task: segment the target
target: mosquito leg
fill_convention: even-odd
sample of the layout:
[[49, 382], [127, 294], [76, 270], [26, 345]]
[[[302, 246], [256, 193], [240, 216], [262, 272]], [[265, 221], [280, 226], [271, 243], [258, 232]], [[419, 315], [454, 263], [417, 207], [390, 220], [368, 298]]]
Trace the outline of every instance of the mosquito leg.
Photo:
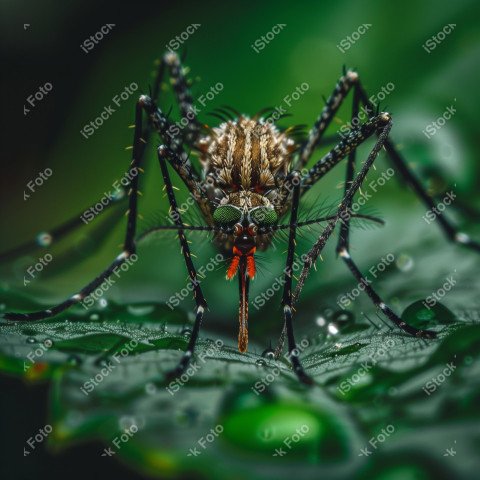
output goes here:
[[[379, 309], [399, 328], [411, 335], [424, 338], [435, 338], [436, 334], [432, 331], [416, 329], [400, 319], [385, 303], [371, 286], [369, 281], [364, 277], [351, 257], [349, 250], [350, 216], [349, 214], [342, 216], [339, 238], [336, 250], [338, 254], [345, 262], [357, 281], [363, 285], [366, 293], [375, 305]], [[356, 148], [350, 152], [348, 159], [345, 184], [345, 191], [344, 195], [347, 196], [348, 190], [354, 179], [354, 175], [356, 156]], [[354, 91], [354, 95], [352, 109], [352, 118], [357, 118], [360, 100], [360, 93], [357, 86]], [[345, 212], [350, 212], [353, 196], [350, 196], [345, 204], [346, 208]]]
[[184, 226], [179, 212], [172, 184], [169, 175], [166, 162], [167, 158], [171, 163], [175, 154], [163, 146], [158, 147], [158, 156], [168, 199], [173, 218], [178, 229], [178, 235], [182, 252], [193, 289], [196, 306], [196, 318], [187, 348], [181, 360], [176, 368], [167, 374], [167, 378], [176, 378], [184, 372], [193, 355], [203, 317], [204, 312], [207, 307], [207, 303], [204, 297], [191, 256], [189, 247], [183, 227]]
[[127, 225], [123, 251], [102, 273], [78, 292], [63, 302], [49, 309], [28, 313], [21, 313], [7, 312], [0, 316], [9, 320], [24, 321], [32, 321], [52, 317], [57, 315], [75, 304], [80, 302], [89, 295], [107, 279], [121, 265], [137, 252], [134, 238], [136, 229], [138, 186], [140, 167], [142, 156], [145, 146], [142, 136], [142, 116], [143, 104], [141, 99], [136, 103], [134, 139], [131, 165], [129, 171], [132, 175], [129, 191], [129, 209], [127, 213]]
[[326, 102], [320, 115], [309, 133], [308, 138], [301, 148], [298, 160], [295, 169], [301, 169], [306, 165], [315, 149], [319, 143], [322, 137], [338, 110], [340, 106], [352, 87], [357, 83], [358, 78], [358, 74], [352, 70], [348, 70], [344, 74], [338, 81], [333, 92]]
[[[82, 218], [83, 213], [89, 209], [87, 208], [74, 217], [58, 226], [45, 232], [38, 233], [34, 239], [0, 254], [0, 262], [4, 262], [44, 245], [49, 247], [63, 239], [69, 234], [85, 224]], [[161, 64], [157, 70], [153, 86], [152, 102], [154, 103], [158, 100], [159, 88], [164, 76], [164, 65]], [[141, 149], [137, 155], [141, 164], [143, 158], [146, 144], [149, 140], [151, 133], [151, 124], [147, 122], [143, 130], [141, 137], [146, 143], [142, 142]], [[128, 189], [122, 186], [123, 195], [118, 195], [114, 197], [110, 203], [106, 205], [99, 215], [103, 214], [108, 210], [117, 205], [125, 201], [128, 193]]]
[[[331, 170], [353, 150], [355, 149], [376, 132], [377, 130], [385, 125], [385, 114], [373, 117], [360, 126], [355, 128], [332, 149], [311, 167], [303, 177], [300, 194], [302, 195], [319, 180]], [[277, 208], [285, 211], [288, 207], [288, 199], [292, 190], [292, 179], [290, 173], [279, 190], [277, 197], [273, 199], [273, 203]]]
[[[475, 251], [480, 252], [480, 242], [473, 240], [466, 234], [460, 231], [447, 219], [443, 213], [437, 210], [435, 200], [428, 194], [426, 190], [410, 169], [407, 163], [403, 157], [394, 146], [391, 139], [387, 139], [384, 146], [386, 151], [392, 162], [408, 184], [429, 210], [435, 209], [437, 214], [435, 218], [438, 222], [440, 227], [448, 240], [461, 244]], [[361, 100], [368, 109], [374, 108], [362, 86], [359, 83], [359, 91]]]
[[[348, 249], [349, 242], [350, 226], [350, 215], [345, 215], [341, 222], [339, 235], [339, 239], [337, 247], [337, 254], [345, 245]], [[346, 168], [346, 174], [344, 191], [344, 195], [346, 195], [349, 187], [354, 179], [356, 156], [356, 147], [349, 153]], [[360, 98], [357, 85], [354, 90], [352, 108], [352, 119], [357, 118], [359, 110]], [[347, 203], [347, 211], [350, 212], [353, 198], [351, 198]]]
[[295, 250], [296, 226], [297, 222], [300, 193], [300, 187], [301, 177], [299, 172], [293, 172], [292, 178], [293, 190], [288, 246], [288, 250], [285, 271], [285, 279], [282, 302], [284, 315], [284, 322], [288, 344], [288, 358], [291, 360], [294, 371], [300, 380], [306, 384], [313, 384], [312, 379], [305, 372], [299, 359], [299, 355], [294, 336], [293, 326], [292, 301], [292, 285], [293, 265]]
[[[172, 84], [179, 106], [181, 116], [188, 121], [184, 131], [180, 136], [175, 131], [175, 136], [182, 137], [187, 144], [191, 146], [196, 142], [200, 133], [200, 123], [197, 118], [196, 114], [196, 110], [193, 105], [193, 98], [188, 87], [187, 81], [184, 75], [184, 70], [177, 54], [173, 52], [169, 52], [164, 55], [163, 60], [168, 67], [170, 74]], [[179, 127], [173, 127], [179, 130]]]
[[[391, 116], [387, 113], [383, 112], [372, 119], [381, 131], [379, 137], [358, 174], [349, 187], [338, 207], [337, 212], [333, 219], [329, 220], [322, 233], [306, 256], [303, 268], [296, 286], [293, 296], [293, 303], [297, 301], [311, 267], [315, 262], [325, 246], [327, 241], [333, 232], [336, 225], [348, 210], [348, 206], [357, 192], [360, 188], [368, 172], [372, 166], [386, 140], [391, 129], [392, 123]], [[354, 131], [351, 135], [356, 133]]]
[[371, 286], [369, 282], [360, 271], [351, 257], [347, 246], [341, 246], [338, 252], [340, 256], [345, 262], [355, 278], [359, 282], [364, 286], [365, 291], [376, 307], [380, 309], [397, 327], [409, 334], [415, 336], [422, 338], [430, 338], [428, 339], [436, 338], [436, 334], [434, 331], [426, 330], [419, 330], [400, 319], [381, 298]]

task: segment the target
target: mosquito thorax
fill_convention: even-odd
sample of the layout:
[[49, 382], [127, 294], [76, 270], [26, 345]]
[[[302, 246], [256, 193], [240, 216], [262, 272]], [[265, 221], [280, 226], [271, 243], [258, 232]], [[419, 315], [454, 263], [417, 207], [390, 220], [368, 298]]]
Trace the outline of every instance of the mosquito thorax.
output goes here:
[[225, 122], [218, 127], [210, 129], [210, 134], [199, 141], [200, 159], [204, 167], [205, 178], [208, 179], [211, 199], [219, 203], [226, 203], [249, 209], [260, 206], [269, 206], [275, 198], [278, 177], [283, 177], [288, 173], [295, 145], [294, 141], [272, 123], [262, 118], [249, 118], [241, 115], [238, 119]]

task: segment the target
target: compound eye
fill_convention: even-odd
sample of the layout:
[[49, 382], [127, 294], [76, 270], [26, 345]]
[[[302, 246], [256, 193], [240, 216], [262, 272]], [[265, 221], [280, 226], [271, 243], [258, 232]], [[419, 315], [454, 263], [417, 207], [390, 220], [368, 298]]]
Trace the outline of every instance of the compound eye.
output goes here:
[[240, 221], [242, 214], [241, 210], [234, 206], [230, 205], [224, 205], [220, 206], [214, 211], [213, 218], [215, 222], [221, 225], [228, 225], [236, 223]]
[[263, 207], [259, 207], [254, 209], [250, 213], [250, 217], [257, 225], [261, 225], [270, 226], [275, 225], [278, 221], [278, 216], [273, 208]]

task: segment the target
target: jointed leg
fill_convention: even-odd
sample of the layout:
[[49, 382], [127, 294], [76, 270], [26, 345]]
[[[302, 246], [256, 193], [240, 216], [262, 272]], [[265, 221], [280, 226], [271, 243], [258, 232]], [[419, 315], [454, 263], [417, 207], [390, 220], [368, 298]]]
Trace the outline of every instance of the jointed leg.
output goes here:
[[[364, 287], [365, 291], [378, 309], [379, 307], [387, 317], [400, 328], [411, 335], [428, 338], [432, 338], [435, 336], [434, 332], [419, 330], [405, 323], [386, 305], [370, 285], [370, 284], [362, 274], [351, 257], [349, 251], [350, 215], [348, 214], [342, 217], [339, 238], [337, 246], [337, 252], [345, 262], [357, 281], [361, 283]], [[355, 167], [356, 153], [356, 148], [349, 155], [347, 167], [345, 186], [345, 195], [347, 195], [348, 189], [353, 180]], [[358, 88], [356, 88], [354, 94], [352, 113], [352, 118], [356, 118], [358, 114], [360, 95]], [[350, 212], [353, 197], [350, 197], [350, 201], [346, 202], [346, 212]]]
[[129, 194], [129, 205], [126, 234], [122, 253], [97, 277], [78, 292], [65, 301], [49, 309], [30, 313], [20, 313], [8, 312], [3, 314], [2, 317], [10, 320], [23, 321], [32, 321], [55, 316], [75, 304], [80, 302], [89, 295], [97, 288], [121, 265], [132, 255], [135, 254], [136, 249], [134, 239], [136, 227], [138, 188], [138, 179], [144, 148], [144, 144], [142, 141], [142, 110], [143, 106], [141, 100], [136, 105], [134, 140], [131, 166], [129, 170], [133, 175], [130, 185]]
[[312, 379], [306, 374], [300, 362], [298, 355], [298, 351], [294, 337], [292, 317], [292, 285], [293, 265], [295, 250], [296, 227], [300, 194], [300, 176], [299, 172], [293, 172], [293, 186], [294, 184], [291, 212], [290, 221], [290, 228], [287, 257], [285, 271], [285, 281], [282, 301], [284, 316], [284, 322], [288, 343], [288, 355], [292, 363], [293, 369], [300, 380], [304, 383], [309, 384], [313, 383]]
[[[378, 139], [369, 156], [355, 180], [350, 180], [350, 184], [337, 211], [336, 218], [330, 221], [313, 247], [308, 254], [295, 291], [294, 298], [297, 299], [299, 294], [308, 274], [309, 270], [320, 254], [333, 231], [337, 222], [348, 214], [349, 207], [355, 194], [360, 188], [367, 174], [388, 136], [392, 123], [389, 116], [383, 113], [378, 116], [383, 120], [384, 124]], [[378, 295], [371, 287], [369, 283], [361, 273], [351, 258], [348, 249], [348, 235], [340, 238], [337, 250], [346, 263], [356, 279], [364, 285], [367, 294], [378, 308], [380, 308], [385, 315], [401, 329], [410, 334], [426, 338], [433, 338], [436, 336], [435, 332], [424, 330], [418, 330], [402, 321], [381, 299]], [[352, 155], [351, 159], [353, 172], [353, 163], [356, 157]]]
[[[314, 184], [331, 170], [352, 151], [356, 148], [383, 126], [385, 122], [381, 114], [370, 119], [359, 127], [354, 129], [323, 157], [312, 166], [302, 179], [301, 190], [301, 195], [305, 193]], [[292, 188], [292, 174], [289, 175], [279, 190], [279, 193], [273, 201], [274, 205], [286, 211], [288, 207], [288, 201]]]
[[[389, 137], [385, 142], [384, 146], [386, 151], [394, 165], [412, 189], [429, 209], [433, 209], [437, 206], [434, 200], [411, 171], [402, 155], [396, 149]], [[461, 244], [474, 250], [480, 253], [480, 243], [471, 239], [467, 234], [458, 231], [444, 215], [442, 212], [437, 212], [436, 219], [447, 238], [451, 241]], [[371, 111], [375, 108], [370, 101], [363, 87], [359, 84], [358, 86], [360, 97], [366, 108]]]
[[179, 105], [181, 116], [188, 121], [188, 122], [185, 128], [186, 132], [182, 135], [178, 135], [178, 133], [174, 131], [174, 136], [183, 138], [188, 145], [192, 146], [197, 139], [200, 133], [200, 123], [197, 118], [195, 109], [193, 106], [193, 99], [188, 86], [187, 81], [184, 75], [182, 66], [179, 58], [177, 54], [173, 52], [170, 52], [165, 54], [162, 61], [168, 66], [171, 78], [171, 82]]
[[356, 72], [350, 70], [345, 72], [343, 76], [338, 81], [332, 94], [328, 99], [320, 115], [309, 133], [308, 139], [302, 147], [300, 151], [299, 159], [295, 167], [297, 169], [302, 169], [307, 163], [316, 147], [319, 143], [322, 137], [338, 110], [340, 106], [352, 87], [356, 84], [358, 77]]
[[183, 223], [178, 208], [172, 185], [167, 168], [166, 159], [171, 162], [175, 161], [175, 154], [169, 150], [164, 146], [160, 146], [158, 150], [158, 155], [161, 169], [171, 210], [177, 227], [180, 244], [193, 289], [196, 306], [196, 318], [190, 339], [186, 350], [178, 366], [167, 375], [171, 378], [177, 377], [182, 374], [186, 368], [193, 354], [198, 337], [203, 317], [204, 312], [207, 307], [207, 303], [204, 297], [191, 256], [188, 244], [183, 228]]
[[[57, 227], [46, 232], [39, 233], [35, 239], [24, 244], [7, 251], [0, 254], [0, 261], [6, 261], [28, 252], [36, 248], [44, 246], [49, 246], [61, 240], [70, 233], [74, 231], [85, 224], [82, 220], [82, 215], [88, 208], [81, 213]], [[153, 85], [153, 92], [151, 101], [153, 105], [158, 101], [159, 88], [164, 76], [164, 66], [162, 63], [158, 68]], [[151, 132], [151, 123], [147, 122], [142, 132], [141, 137], [143, 140], [139, 150], [137, 150], [137, 157], [142, 164], [145, 147], [149, 140]], [[99, 215], [103, 214], [112, 207], [122, 203], [128, 193], [128, 188], [122, 187], [125, 195], [116, 197], [108, 204], [105, 207]]]

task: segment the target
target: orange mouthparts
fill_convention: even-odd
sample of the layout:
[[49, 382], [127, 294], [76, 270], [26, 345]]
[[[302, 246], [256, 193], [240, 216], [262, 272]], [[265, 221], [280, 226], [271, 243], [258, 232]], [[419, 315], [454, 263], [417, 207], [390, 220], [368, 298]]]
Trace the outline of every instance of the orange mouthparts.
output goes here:
[[239, 268], [240, 262], [240, 257], [246, 257], [246, 272], [249, 278], [253, 280], [255, 276], [256, 272], [256, 267], [255, 263], [254, 254], [256, 249], [252, 248], [248, 253], [249, 254], [243, 255], [234, 245], [233, 250], [234, 255], [227, 271], [226, 277], [229, 281], [235, 276]]
[[241, 353], [245, 353], [247, 351], [248, 341], [248, 288], [249, 280], [255, 278], [256, 268], [254, 258], [255, 248], [253, 248], [246, 254], [242, 254], [234, 245], [233, 250], [233, 257], [227, 272], [226, 279], [232, 279], [239, 270], [239, 325], [238, 348]]

